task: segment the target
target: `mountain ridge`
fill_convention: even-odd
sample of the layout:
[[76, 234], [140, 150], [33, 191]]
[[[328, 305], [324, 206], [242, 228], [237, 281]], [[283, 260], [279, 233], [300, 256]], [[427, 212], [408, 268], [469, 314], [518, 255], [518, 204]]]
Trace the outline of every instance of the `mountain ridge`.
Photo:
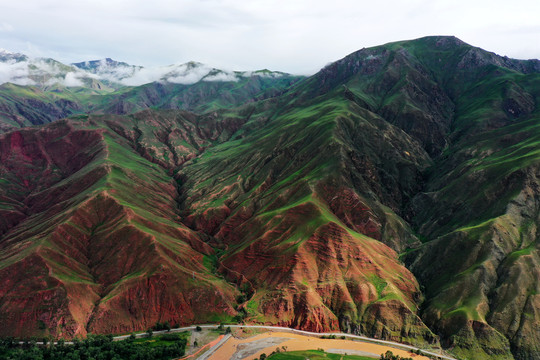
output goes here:
[[[114, 332], [144, 329], [155, 321], [186, 324], [197, 320], [197, 311], [206, 319], [275, 324], [320, 331], [336, 329], [425, 346], [442, 346], [461, 359], [535, 359], [539, 353], [538, 315], [540, 258], [537, 232], [539, 221], [538, 155], [540, 83], [537, 62], [507, 59], [464, 43], [453, 37], [429, 37], [361, 50], [335, 62], [311, 77], [275, 83], [245, 83], [242, 91], [222, 85], [222, 98], [206, 83], [185, 88], [157, 83], [124, 91], [125, 99], [111, 97], [110, 107], [97, 107], [103, 114], [80, 114], [70, 119], [0, 134], [3, 158], [0, 169], [2, 224], [0, 243], [0, 271], [5, 279], [29, 264], [52, 288], [29, 281], [3, 289], [0, 306], [27, 319], [18, 323], [4, 311], [0, 315], [23, 335], [23, 322], [31, 325], [28, 334], [82, 335], [87, 331]], [[121, 254], [124, 234], [130, 233], [137, 248], [133, 255], [153, 254], [138, 267], [115, 269], [96, 262], [111, 245], [106, 233], [112, 233]], [[196, 298], [179, 299], [158, 284], [167, 284], [184, 295], [217, 286], [211, 312], [198, 308]], [[69, 283], [67, 296], [56, 295], [46, 310], [16, 303], [21, 296], [32, 305], [32, 290], [61, 292]], [[63, 260], [78, 275], [60, 284], [45, 275], [47, 266], [62, 275], [67, 271], [52, 260], [64, 251], [70, 255]], [[190, 94], [214, 94], [185, 110], [163, 108], [169, 105], [181, 106], [182, 90]], [[81, 168], [67, 168], [59, 152], [68, 147], [73, 154]], [[74, 134], [90, 134], [94, 145], [74, 144]], [[91, 179], [99, 190], [94, 196], [79, 187]], [[96, 297], [87, 302], [77, 289], [87, 286]], [[153, 299], [149, 308], [137, 301], [137, 293]], [[81, 254], [67, 251], [71, 242]], [[77, 244], [77, 237], [95, 245]], [[177, 278], [173, 270], [178, 268], [184, 279]], [[141, 104], [162, 109], [142, 109]], [[206, 99], [218, 102], [209, 108]], [[73, 305], [62, 308], [62, 300]], [[8, 92], [23, 90], [7, 87]]]
[[51, 58], [32, 58], [23, 54], [10, 52], [2, 49], [0, 53], [0, 64], [5, 68], [0, 68], [0, 83], [11, 82], [18, 85], [34, 85], [44, 89], [52, 85], [63, 85], [67, 87], [88, 87], [88, 83], [91, 79], [100, 81], [114, 89], [118, 89], [124, 86], [138, 86], [158, 81], [164, 81], [187, 85], [201, 81], [234, 81], [242, 77], [248, 77], [254, 74], [275, 77], [292, 75], [278, 71], [271, 71], [266, 69], [250, 71], [234, 71], [222, 70], [194, 61], [184, 63], [161, 66], [145, 67], [107, 58], [80, 62], [68, 64], [64, 64]]

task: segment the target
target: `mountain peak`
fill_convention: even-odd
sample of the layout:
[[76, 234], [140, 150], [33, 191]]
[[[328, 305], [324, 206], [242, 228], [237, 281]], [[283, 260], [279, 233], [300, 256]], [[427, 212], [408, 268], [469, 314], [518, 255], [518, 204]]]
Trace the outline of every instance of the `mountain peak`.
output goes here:
[[89, 71], [95, 73], [99, 70], [104, 68], [119, 67], [135, 67], [132, 65], [130, 65], [124, 62], [120, 62], [107, 57], [103, 59], [86, 61], [83, 62], [73, 63], [71, 65], [83, 70]]
[[18, 62], [27, 60], [28, 58], [26, 55], [19, 53], [12, 52], [8, 50], [1, 48], [0, 49], [0, 61], [4, 62], [9, 61], [13, 61]]
[[453, 35], [428, 35], [430, 36], [426, 36], [415, 39], [409, 41], [433, 41], [438, 42], [447, 43], [455, 45], [469, 45], [457, 37]]
[[186, 67], [190, 68], [196, 68], [204, 66], [204, 64], [200, 62], [194, 61], [190, 61], [182, 65], [188, 66]]

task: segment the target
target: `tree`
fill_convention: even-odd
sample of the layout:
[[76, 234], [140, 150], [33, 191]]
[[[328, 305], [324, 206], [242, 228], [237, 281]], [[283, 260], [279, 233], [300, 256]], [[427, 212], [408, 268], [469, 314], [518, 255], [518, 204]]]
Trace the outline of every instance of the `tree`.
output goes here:
[[413, 360], [410, 358], [404, 358], [398, 355], [394, 355], [391, 351], [387, 351], [385, 354], [381, 354], [380, 360]]
[[152, 329], [148, 329], [146, 332], [148, 338], [149, 336], [149, 338], [153, 336], [153, 332]]

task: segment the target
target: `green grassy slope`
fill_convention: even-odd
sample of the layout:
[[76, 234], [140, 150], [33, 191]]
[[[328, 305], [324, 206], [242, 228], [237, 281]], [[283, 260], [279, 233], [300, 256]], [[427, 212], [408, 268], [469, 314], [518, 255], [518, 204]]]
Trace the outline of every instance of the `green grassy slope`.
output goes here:
[[200, 81], [194, 84], [186, 85], [156, 82], [136, 87], [123, 87], [117, 90], [93, 84], [88, 84], [84, 86], [67, 88], [59, 85], [41, 88], [30, 86], [20, 86], [7, 83], [0, 86], [0, 133], [26, 126], [45, 124], [71, 115], [89, 113], [127, 114], [150, 108], [179, 109], [201, 112], [209, 112], [232, 107], [279, 95], [288, 87], [303, 77], [284, 74], [278, 77], [267, 76], [259, 71], [249, 76], [240, 77], [238, 81]]
[[[203, 242], [200, 236], [181, 224], [176, 211], [176, 185], [163, 168], [145, 159], [104, 123], [91, 119], [85, 121], [84, 131], [80, 122], [65, 121], [57, 122], [42, 130], [34, 129], [9, 134], [0, 141], [11, 145], [10, 149], [3, 153], [3, 172], [15, 164], [21, 168], [14, 178], [3, 178], [3, 203], [20, 205], [23, 215], [5, 227], [0, 252], [0, 271], [4, 279], [1, 304], [5, 335], [53, 334], [66, 336], [83, 335], [87, 332], [120, 333], [135, 330], [144, 330], [159, 321], [182, 324], [192, 323], [194, 316], [204, 321], [232, 317], [235, 313], [232, 305], [237, 291], [204, 266], [203, 259], [214, 251]], [[45, 175], [38, 180], [20, 181], [21, 177], [32, 176], [32, 170]], [[39, 152], [26, 144], [38, 146]]]
[[[268, 234], [283, 234], [277, 242], [298, 248], [317, 228], [317, 221], [303, 217], [300, 223], [313, 226], [274, 228], [275, 218], [291, 219], [290, 209], [308, 196], [319, 198], [346, 227], [381, 240], [399, 250], [416, 247], [414, 232], [426, 243], [405, 257], [425, 288], [427, 298], [422, 318], [442, 335], [447, 346], [453, 347], [456, 354], [467, 357], [472, 353], [481, 358], [523, 358], [536, 353], [537, 334], [531, 331], [539, 321], [533, 308], [538, 299], [536, 228], [536, 127], [538, 95], [538, 62], [506, 59], [465, 44], [454, 38], [434, 37], [362, 50], [335, 63], [295, 86], [279, 99], [258, 107], [248, 123], [251, 131], [240, 132], [235, 141], [221, 145], [187, 163], [179, 174], [184, 184], [189, 224], [214, 234], [240, 254], [259, 245], [269, 252], [270, 244], [261, 241]], [[521, 319], [519, 324], [510, 325], [512, 316]], [[509, 299], [511, 292], [521, 294], [517, 300]], [[282, 208], [268, 218], [262, 214]], [[232, 255], [229, 263], [243, 263]], [[259, 272], [263, 263], [259, 259], [255, 267]], [[504, 313], [509, 307], [513, 309], [511, 316]], [[412, 221], [414, 233], [405, 220]], [[346, 209], [352, 203], [360, 207]]]
[[[226, 277], [244, 289], [246, 301], [241, 304], [246, 319], [320, 330], [337, 326], [402, 341], [434, 341], [433, 335], [417, 320], [415, 298], [419, 295], [417, 286], [405, 268], [400, 265], [394, 252], [382, 244], [359, 234], [363, 233], [401, 249], [418, 241], [396, 213], [406, 201], [404, 194], [418, 192], [418, 184], [414, 180], [429, 163], [427, 153], [405, 133], [348, 99], [342, 89], [303, 103], [287, 104], [287, 96], [277, 105], [268, 106], [261, 104], [232, 140], [212, 147], [199, 156], [186, 162], [178, 174], [183, 196], [187, 224], [215, 236], [215, 246], [227, 249], [220, 258]], [[365, 258], [372, 259], [372, 265], [360, 265]], [[401, 333], [402, 326], [409, 330]]]
[[278, 77], [266, 77], [255, 73], [251, 76], [239, 78], [238, 82], [230, 81], [200, 81], [194, 84], [186, 85], [170, 83], [162, 83], [156, 82], [136, 87], [120, 89], [119, 91], [103, 97], [95, 98], [96, 104], [91, 107], [93, 112], [113, 113], [122, 114], [135, 112], [148, 108], [173, 109], [181, 109], [203, 113], [233, 107], [278, 95], [303, 77], [288, 75]]
[[[530, 330], [538, 325], [538, 317], [530, 307], [537, 303], [539, 258], [536, 230], [538, 208], [536, 204], [537, 172], [539, 161], [537, 146], [537, 123], [540, 116], [537, 106], [540, 90], [539, 75], [525, 75], [501, 68], [498, 76], [481, 81], [465, 91], [457, 100], [452, 146], [448, 147], [430, 171], [430, 178], [426, 192], [415, 200], [413, 207], [417, 215], [415, 222], [426, 238], [433, 239], [411, 258], [413, 269], [425, 285], [429, 298], [425, 318], [438, 323], [448, 334], [454, 334], [455, 341], [462, 349], [458, 351], [465, 356], [491, 347], [498, 348], [501, 358], [508, 358], [509, 338], [517, 358], [523, 358], [538, 353], [538, 334]], [[475, 340], [490, 337], [493, 342], [481, 343], [479, 350]], [[483, 357], [491, 359], [495, 355], [488, 350]], [[513, 325], [511, 318], [519, 320]], [[464, 259], [456, 263], [455, 258]]]
[[28, 86], [21, 86], [8, 83], [0, 85], [0, 132], [3, 132], [14, 129], [27, 126], [43, 124], [65, 117], [75, 113], [82, 112], [81, 100], [89, 96], [77, 93], [75, 90], [59, 89], [48, 91], [42, 90], [36, 87]]

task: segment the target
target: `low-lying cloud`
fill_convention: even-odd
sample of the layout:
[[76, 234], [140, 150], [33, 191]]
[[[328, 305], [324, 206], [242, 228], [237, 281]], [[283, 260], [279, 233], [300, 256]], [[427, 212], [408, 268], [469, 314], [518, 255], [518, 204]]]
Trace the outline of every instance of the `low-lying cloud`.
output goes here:
[[191, 62], [185, 64], [162, 66], [149, 67], [131, 66], [130, 65], [122, 66], [123, 65], [112, 67], [105, 63], [96, 69], [96, 73], [101, 79], [128, 86], [137, 86], [148, 83], [161, 81], [187, 85], [202, 81], [237, 81], [238, 78], [234, 72], [219, 70], [200, 63]]
[[29, 71], [27, 63], [20, 63], [10, 62], [6, 63], [0, 62], [0, 82], [1, 84], [9, 82], [14, 84], [26, 86], [27, 85], [35, 85], [35, 82], [29, 78]]
[[77, 66], [71, 65], [66, 65], [51, 59], [35, 58], [29, 58], [21, 54], [15, 54], [2, 50], [0, 60], [0, 83], [9, 82], [20, 85], [33, 85], [45, 87], [57, 84], [68, 87], [81, 87], [89, 80], [98, 80], [114, 87], [129, 86], [137, 86], [153, 82], [166, 82], [189, 85], [201, 81], [220, 81], [224, 82], [237, 81], [242, 77], [249, 77], [254, 75], [276, 77], [282, 76], [284, 73], [272, 72], [238, 72], [221, 70], [196, 62], [164, 66], [147, 67], [135, 66], [116, 62], [109, 59], [105, 59], [98, 62], [87, 62]]

